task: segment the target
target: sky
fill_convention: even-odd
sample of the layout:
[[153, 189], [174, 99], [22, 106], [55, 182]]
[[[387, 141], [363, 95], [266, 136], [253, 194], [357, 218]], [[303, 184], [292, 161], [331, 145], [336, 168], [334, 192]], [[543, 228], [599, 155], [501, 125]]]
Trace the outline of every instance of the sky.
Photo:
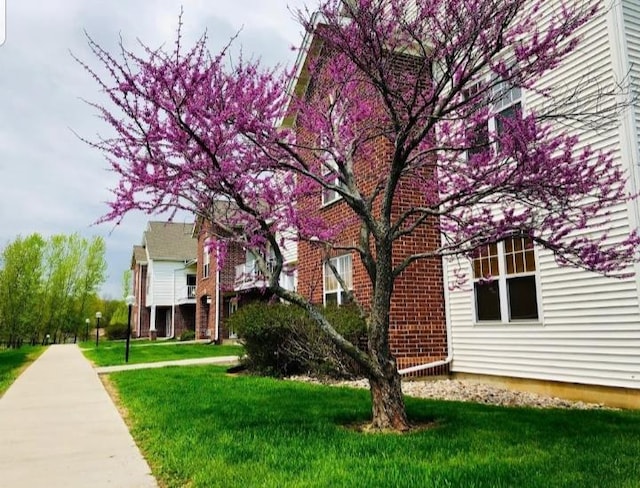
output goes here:
[[[126, 45], [134, 48], [138, 39], [151, 47], [172, 46], [180, 12], [183, 7], [183, 32], [186, 42], [193, 43], [206, 29], [211, 52], [218, 52], [236, 32], [240, 31], [239, 43], [245, 56], [260, 58], [265, 65], [293, 65], [296, 54], [291, 48], [301, 43], [302, 31], [290, 9], [302, 8], [304, 0], [0, 0], [0, 11], [5, 7], [4, 24], [0, 29], [0, 70], [0, 250], [17, 237], [37, 232], [44, 236], [78, 233], [84, 237], [101, 236], [106, 240], [107, 280], [101, 291], [103, 297], [120, 298], [122, 294], [122, 273], [129, 268], [133, 244], [139, 244], [147, 221], [164, 219], [140, 213], [128, 214], [120, 225], [95, 223], [108, 209], [109, 191], [117, 182], [116, 176], [109, 171], [103, 155], [77, 138], [96, 139], [97, 134], [108, 134], [108, 129], [85, 100], [102, 102], [98, 86], [73, 58], [71, 53], [92, 66], [98, 65], [88, 49], [84, 31], [101, 45], [114, 53], [120, 36]], [[191, 216], [183, 215], [181, 221], [192, 220]], [[310, 6], [316, 5], [312, 0], [305, 2]]]

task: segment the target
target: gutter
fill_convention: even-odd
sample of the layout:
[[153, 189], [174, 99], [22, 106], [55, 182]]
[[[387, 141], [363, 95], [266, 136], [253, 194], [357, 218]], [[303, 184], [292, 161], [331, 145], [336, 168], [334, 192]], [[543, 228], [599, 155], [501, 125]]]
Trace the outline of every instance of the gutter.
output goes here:
[[417, 372], [424, 371], [437, 367], [446, 365], [451, 363], [453, 358], [453, 348], [451, 342], [451, 326], [447, 316], [446, 325], [447, 335], [447, 343], [448, 355], [444, 360], [440, 360], [419, 365], [403, 369], [398, 371], [399, 375], [404, 375]]
[[214, 338], [214, 342], [218, 342], [219, 338], [220, 320], [220, 270], [218, 265], [218, 261], [216, 259], [216, 274], [215, 297], [215, 317]]

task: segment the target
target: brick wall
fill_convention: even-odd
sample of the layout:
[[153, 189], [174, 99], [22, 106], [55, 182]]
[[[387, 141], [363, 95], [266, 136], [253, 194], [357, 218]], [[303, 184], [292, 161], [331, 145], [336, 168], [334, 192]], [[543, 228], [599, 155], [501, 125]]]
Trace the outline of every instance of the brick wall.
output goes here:
[[[209, 276], [205, 278], [204, 273], [205, 251], [205, 242], [210, 233], [209, 224], [203, 224], [198, 236], [196, 295], [196, 321], [195, 325], [196, 337], [200, 339], [209, 338], [213, 340], [215, 336], [215, 324], [217, 280], [218, 263], [215, 257], [215, 253], [211, 255]], [[225, 261], [220, 273], [219, 322], [219, 340], [228, 339], [228, 332], [224, 326], [225, 309], [228, 308], [228, 301], [224, 301], [224, 294], [233, 291], [235, 276], [235, 266], [245, 262], [245, 252], [239, 245], [231, 245], [228, 250]]]
[[132, 310], [132, 335], [135, 337], [147, 337], [149, 333], [150, 323], [150, 314], [149, 310], [146, 306], [146, 289], [147, 265], [135, 264], [133, 268], [134, 288], [135, 301]]
[[[415, 262], [396, 280], [391, 304], [390, 319], [390, 344], [392, 352], [397, 359], [399, 369], [444, 359], [447, 354], [443, 272], [441, 258]], [[298, 248], [298, 291], [315, 303], [323, 303], [323, 251], [313, 243], [301, 242]], [[327, 206], [322, 206], [321, 189], [317, 193], [299, 201], [300, 207], [321, 216], [333, 226], [351, 222], [338, 237], [338, 244], [347, 245], [359, 242], [359, 224], [356, 214], [341, 200]], [[370, 193], [386, 170], [392, 149], [388, 142], [378, 139], [370, 142], [362, 153], [367, 155], [366, 159], [355, 161], [354, 168], [359, 189], [364, 194]], [[406, 256], [439, 246], [440, 238], [436, 220], [431, 220], [421, 225], [409, 236], [395, 242], [393, 260], [396, 265]], [[372, 295], [372, 284], [357, 254], [353, 254], [353, 291], [360, 302], [366, 307], [370, 306]], [[410, 181], [399, 186], [395, 196], [393, 214], [394, 218], [408, 208], [424, 203], [420, 191]], [[306, 95], [312, 100], [326, 98], [317, 81], [309, 86], [319, 92]], [[297, 136], [300, 141], [310, 140], [313, 136], [304, 132], [302, 124], [298, 124]], [[398, 65], [399, 72], [411, 68], [410, 58], [403, 58]], [[449, 369], [445, 366], [428, 372], [430, 374], [443, 374]], [[379, 198], [374, 204], [374, 212], [380, 210]], [[430, 174], [420, 174], [424, 178], [429, 178]]]

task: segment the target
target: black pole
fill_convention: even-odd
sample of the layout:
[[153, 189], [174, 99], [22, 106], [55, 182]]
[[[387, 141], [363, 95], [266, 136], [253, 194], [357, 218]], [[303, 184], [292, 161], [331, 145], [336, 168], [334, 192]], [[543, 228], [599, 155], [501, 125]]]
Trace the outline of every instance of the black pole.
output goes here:
[[126, 338], [125, 359], [125, 363], [128, 363], [129, 355], [130, 344], [131, 328], [131, 322], [132, 306], [130, 303], [128, 306], [128, 311], [127, 332]]
[[96, 320], [96, 347], [98, 347], [99, 343], [99, 331], [100, 317], [97, 317]]
[[89, 329], [89, 319], [85, 320], [86, 325], [85, 340], [86, 341], [88, 341]]

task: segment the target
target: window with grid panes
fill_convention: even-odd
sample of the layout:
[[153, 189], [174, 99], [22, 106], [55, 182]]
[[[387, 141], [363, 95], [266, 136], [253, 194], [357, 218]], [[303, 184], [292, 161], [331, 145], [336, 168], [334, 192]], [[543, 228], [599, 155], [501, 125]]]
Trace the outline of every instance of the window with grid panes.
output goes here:
[[[488, 119], [487, 123], [479, 124], [472, 128], [473, 133], [471, 146], [467, 152], [469, 156], [487, 151], [490, 144], [490, 139], [489, 134], [494, 133], [498, 135], [503, 135], [505, 128], [505, 120], [512, 119], [520, 116], [522, 109], [521, 99], [522, 97], [522, 92], [520, 87], [515, 87], [506, 82], [501, 82], [491, 89], [492, 97], [495, 101], [492, 106], [494, 115]], [[483, 86], [481, 82], [477, 82], [466, 91], [466, 97], [469, 99], [474, 99], [478, 108], [487, 104], [487, 98], [482, 95]]]
[[497, 321], [508, 322], [522, 320], [534, 320], [539, 318], [537, 293], [536, 274], [537, 268], [533, 243], [530, 238], [523, 236], [514, 236], [498, 243], [488, 245], [480, 249], [477, 256], [473, 260], [474, 292], [476, 320], [480, 322], [485, 321]]
[[352, 259], [350, 254], [341, 256], [330, 259], [330, 263], [333, 265], [344, 282], [346, 289], [343, 289], [331, 268], [328, 262], [324, 264], [324, 304], [328, 305], [332, 304], [341, 305], [348, 302], [348, 296], [347, 291], [352, 291]]
[[209, 238], [207, 238], [204, 243], [203, 258], [203, 278], [208, 278], [210, 274], [211, 249], [210, 242]]

